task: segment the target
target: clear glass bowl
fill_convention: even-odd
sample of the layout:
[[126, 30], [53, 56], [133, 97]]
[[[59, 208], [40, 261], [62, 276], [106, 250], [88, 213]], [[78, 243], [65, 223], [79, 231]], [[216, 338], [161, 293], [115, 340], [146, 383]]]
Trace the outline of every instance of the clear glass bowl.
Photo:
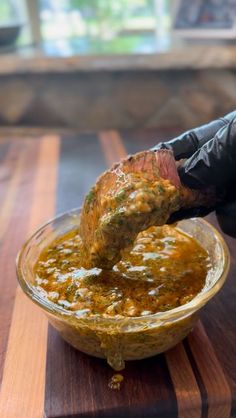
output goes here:
[[178, 343], [190, 332], [198, 318], [200, 309], [218, 292], [226, 279], [230, 263], [229, 251], [222, 237], [215, 228], [202, 219], [198, 218], [178, 222], [178, 228], [196, 239], [208, 252], [213, 268], [209, 270], [204, 288], [191, 302], [172, 310], [142, 317], [113, 318], [91, 317], [78, 317], [75, 312], [70, 312], [59, 306], [46, 300], [43, 296], [34, 286], [34, 267], [41, 252], [54, 240], [65, 233], [78, 227], [79, 223], [80, 209], [75, 209], [60, 216], [50, 221], [37, 230], [23, 246], [17, 257], [17, 270], [19, 282], [25, 294], [45, 311], [50, 323], [56, 328], [64, 339], [78, 350], [97, 357], [106, 358], [109, 364], [116, 370], [124, 369], [124, 360], [134, 360], [146, 358], [165, 351]]

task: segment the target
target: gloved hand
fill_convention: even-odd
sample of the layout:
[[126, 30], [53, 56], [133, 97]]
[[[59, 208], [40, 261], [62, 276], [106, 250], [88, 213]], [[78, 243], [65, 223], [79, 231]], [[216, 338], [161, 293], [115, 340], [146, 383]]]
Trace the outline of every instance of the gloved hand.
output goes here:
[[169, 221], [170, 223], [185, 218], [200, 216], [204, 216], [215, 209], [219, 224], [223, 232], [236, 238], [236, 111], [234, 111], [224, 117], [203, 126], [191, 130], [172, 140], [158, 144], [154, 149], [172, 149], [176, 160], [186, 159], [180, 165], [178, 169], [180, 178], [182, 183], [190, 188], [202, 190], [211, 187], [215, 189], [216, 195], [220, 197], [220, 203], [210, 209], [202, 207], [179, 211], [174, 214]]

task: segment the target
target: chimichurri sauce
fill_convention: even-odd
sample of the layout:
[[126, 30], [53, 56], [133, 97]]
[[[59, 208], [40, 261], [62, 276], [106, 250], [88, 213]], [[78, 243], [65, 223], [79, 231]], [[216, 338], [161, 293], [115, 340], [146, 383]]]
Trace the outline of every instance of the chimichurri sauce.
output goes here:
[[111, 317], [120, 316], [131, 317], [144, 316], [172, 309], [188, 302], [196, 296], [204, 286], [207, 272], [210, 267], [208, 254], [195, 240], [172, 226], [159, 227], [152, 227], [138, 235], [132, 248], [125, 250], [121, 261], [114, 266], [112, 270], [104, 270], [97, 268], [88, 269], [83, 268], [83, 261], [82, 242], [77, 230], [73, 230], [53, 242], [47, 249], [43, 251], [35, 267], [35, 285], [48, 300], [70, 311], [76, 311], [78, 315]]

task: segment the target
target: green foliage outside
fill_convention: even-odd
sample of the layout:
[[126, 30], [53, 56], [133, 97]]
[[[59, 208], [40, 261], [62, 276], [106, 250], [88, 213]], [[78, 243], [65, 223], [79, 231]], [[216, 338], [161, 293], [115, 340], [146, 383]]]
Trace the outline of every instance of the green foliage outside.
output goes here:
[[[67, 48], [75, 53], [89, 54], [98, 53], [120, 53], [147, 52], [155, 48], [155, 30], [157, 22], [155, 13], [154, 0], [58, 0], [58, 12], [53, 13], [51, 0], [38, 0], [40, 5], [41, 11], [45, 11], [43, 16], [50, 16], [51, 9], [51, 17], [47, 18], [41, 17], [41, 29], [44, 42], [53, 44], [54, 41], [65, 42], [65, 48]], [[6, 24], [10, 21], [15, 20], [16, 10], [14, 6], [16, 6], [15, 0], [0, 0], [0, 25]], [[18, 45], [26, 45], [30, 43], [29, 30], [28, 25], [25, 25], [22, 30], [17, 42]], [[167, 14], [163, 19], [168, 19]]]
[[134, 17], [136, 13], [140, 10], [151, 17], [153, 14], [153, 1], [151, 0], [103, 0], [70, 0], [71, 7], [80, 11], [86, 23], [88, 33], [91, 33], [94, 28], [96, 33], [96, 27], [98, 32], [101, 36], [105, 33], [114, 32], [118, 31], [123, 28], [126, 22]]
[[[41, 20], [41, 26], [44, 42], [47, 43], [49, 49], [53, 51], [53, 42], [59, 42], [61, 53], [69, 54], [73, 53], [86, 54], [147, 53], [152, 52], [156, 47], [156, 30], [157, 20], [154, 0], [60, 0], [60, 5], [61, 15], [53, 14], [53, 18]], [[45, 11], [50, 10], [50, 0], [41, 0], [41, 10]], [[164, 0], [166, 8], [166, 13], [164, 12], [162, 20], [162, 25], [166, 22], [167, 27], [169, 18], [167, 8], [168, 0]], [[163, 49], [162, 45], [160, 40], [160, 48]]]
[[11, 2], [4, 0], [0, 0], [0, 25], [4, 25], [13, 20], [17, 17], [13, 6], [11, 3]]

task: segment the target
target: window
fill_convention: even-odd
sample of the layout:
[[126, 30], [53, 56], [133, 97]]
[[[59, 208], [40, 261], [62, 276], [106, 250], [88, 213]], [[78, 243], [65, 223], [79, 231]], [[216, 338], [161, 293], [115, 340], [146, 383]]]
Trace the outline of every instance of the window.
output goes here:
[[[79, 54], [113, 53], [146, 53], [151, 52], [157, 49], [157, 25], [162, 26], [163, 29], [167, 28], [169, 23], [168, 8], [168, 4], [166, 0], [85, 0], [62, 0], [59, 2], [56, 0], [41, 0], [40, 5], [40, 11], [41, 31], [44, 42], [44, 48], [46, 53], [53, 54], [61, 53], [66, 55], [75, 52]], [[163, 41], [163, 36], [159, 43], [159, 49]], [[157, 24], [157, 13], [159, 21]]]
[[147, 53], [166, 48], [168, 41], [168, 31], [169, 23], [168, 0], [50, 0], [0, 0], [0, 16], [10, 17], [19, 21], [24, 21], [24, 28], [21, 35], [20, 44], [35, 43], [40, 45], [46, 54], [64, 56], [78, 54], [104, 54], [127, 53]]

